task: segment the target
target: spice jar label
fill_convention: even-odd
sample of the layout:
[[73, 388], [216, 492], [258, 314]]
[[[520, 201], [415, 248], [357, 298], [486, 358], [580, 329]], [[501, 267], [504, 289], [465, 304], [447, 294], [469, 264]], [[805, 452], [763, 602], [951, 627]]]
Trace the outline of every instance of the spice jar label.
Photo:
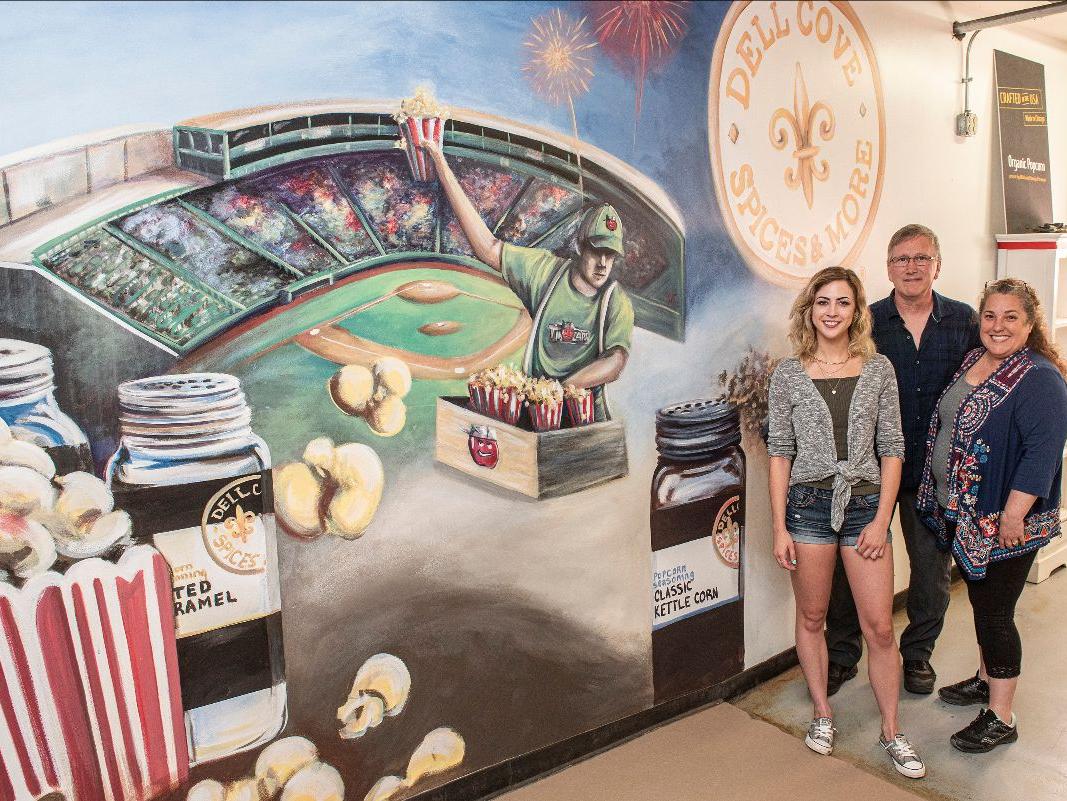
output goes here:
[[[153, 542], [172, 567], [173, 583], [173, 600], [177, 637], [182, 638], [267, 615], [280, 609], [279, 598], [269, 598], [269, 587], [259, 574], [237, 572], [222, 566], [205, 544], [205, 539], [197, 527], [157, 533]], [[269, 553], [261, 515], [249, 537], [249, 545], [262, 551], [264, 564], [273, 554]]]
[[695, 539], [663, 549], [652, 552], [652, 626], [654, 631], [683, 619], [706, 612], [740, 597], [739, 571], [729, 566], [720, 556], [713, 537], [709, 536]]
[[201, 533], [205, 549], [215, 563], [225, 571], [239, 575], [254, 575], [263, 573], [266, 566], [266, 539], [261, 514], [263, 477], [258, 474], [240, 478], [226, 485], [215, 494], [205, 507], [201, 523]]
[[732, 568], [739, 569], [740, 561], [741, 521], [742, 512], [740, 495], [736, 495], [728, 500], [718, 512], [713, 528], [714, 541], [718, 552], [723, 561]]

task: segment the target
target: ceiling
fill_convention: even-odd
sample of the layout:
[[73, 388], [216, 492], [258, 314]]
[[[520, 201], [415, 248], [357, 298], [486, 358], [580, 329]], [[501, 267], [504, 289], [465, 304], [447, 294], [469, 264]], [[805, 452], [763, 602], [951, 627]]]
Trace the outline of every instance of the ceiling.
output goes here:
[[[1001, 0], [945, 0], [942, 4], [949, 13], [953, 20], [961, 22], [1015, 11], [1043, 6], [1048, 4], [1034, 0], [1025, 0], [1021, 2]], [[1063, 12], [1035, 20], [1010, 24], [1010, 29], [1036, 36], [1053, 42], [1060, 46], [1067, 46], [1067, 5]]]

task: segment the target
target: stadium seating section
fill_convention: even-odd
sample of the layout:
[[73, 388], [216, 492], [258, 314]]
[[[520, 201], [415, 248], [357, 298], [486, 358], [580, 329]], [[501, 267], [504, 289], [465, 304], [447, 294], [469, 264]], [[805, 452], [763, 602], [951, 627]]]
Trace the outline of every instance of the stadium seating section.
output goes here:
[[[128, 210], [76, 233], [38, 254], [39, 263], [102, 306], [179, 352], [188, 351], [259, 310], [288, 301], [308, 289], [389, 259], [435, 257], [470, 263], [473, 253], [436, 181], [423, 183], [414, 181], [403, 154], [395, 150], [337, 154], [300, 161]], [[491, 229], [504, 241], [570, 253], [583, 199], [573, 188], [508, 166], [506, 159], [496, 163], [456, 156], [452, 162], [460, 182]], [[619, 206], [627, 230], [626, 255], [618, 273], [621, 284], [657, 305], [676, 306], [676, 279], [669, 274], [668, 242], [634, 210]]]

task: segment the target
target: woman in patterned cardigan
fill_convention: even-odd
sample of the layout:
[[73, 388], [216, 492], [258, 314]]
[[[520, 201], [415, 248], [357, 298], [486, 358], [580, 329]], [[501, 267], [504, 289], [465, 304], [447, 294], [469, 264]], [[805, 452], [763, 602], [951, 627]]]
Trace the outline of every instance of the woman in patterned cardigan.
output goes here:
[[967, 585], [979, 647], [979, 669], [975, 676], [940, 689], [942, 699], [955, 705], [988, 704], [971, 724], [951, 737], [952, 746], [966, 752], [984, 752], [1017, 739], [1013, 701], [1021, 669], [1021, 640], [1014, 622], [1014, 609], [1037, 551], [1060, 533], [1060, 489], [1062, 462], [1067, 432], [1067, 366], [1049, 336], [1042, 308], [1032, 287], [1017, 279], [1004, 279], [988, 284], [982, 296], [979, 315], [982, 347], [971, 352], [937, 403], [928, 435], [926, 460], [917, 507], [945, 550], [950, 549]]
[[840, 549], [869, 651], [869, 675], [882, 720], [880, 741], [900, 774], [917, 779], [925, 774], [925, 766], [899, 728], [897, 718], [900, 682], [900, 658], [892, 625], [893, 565], [889, 526], [901, 475], [904, 448], [895, 375], [889, 359], [876, 353], [871, 336], [871, 318], [860, 281], [852, 270], [832, 266], [815, 274], [792, 307], [790, 335], [795, 355], [780, 362], [770, 382], [768, 426], [769, 480], [775, 559], [791, 574], [796, 606], [796, 648], [813, 703], [813, 719], [804, 743], [820, 754], [832, 753], [835, 733], [827, 692], [828, 661], [824, 625], [835, 563]]

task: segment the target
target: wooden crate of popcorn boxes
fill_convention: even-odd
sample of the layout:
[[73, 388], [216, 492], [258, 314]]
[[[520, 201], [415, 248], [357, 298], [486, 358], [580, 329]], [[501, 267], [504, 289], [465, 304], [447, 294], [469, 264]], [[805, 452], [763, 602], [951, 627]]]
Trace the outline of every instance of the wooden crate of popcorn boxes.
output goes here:
[[627, 456], [623, 424], [618, 421], [593, 422], [593, 393], [569, 387], [565, 390], [557, 381], [528, 378], [519, 371], [502, 366], [472, 376], [467, 397], [440, 397], [437, 401], [435, 459], [486, 482], [536, 498], [565, 495], [627, 475]]

